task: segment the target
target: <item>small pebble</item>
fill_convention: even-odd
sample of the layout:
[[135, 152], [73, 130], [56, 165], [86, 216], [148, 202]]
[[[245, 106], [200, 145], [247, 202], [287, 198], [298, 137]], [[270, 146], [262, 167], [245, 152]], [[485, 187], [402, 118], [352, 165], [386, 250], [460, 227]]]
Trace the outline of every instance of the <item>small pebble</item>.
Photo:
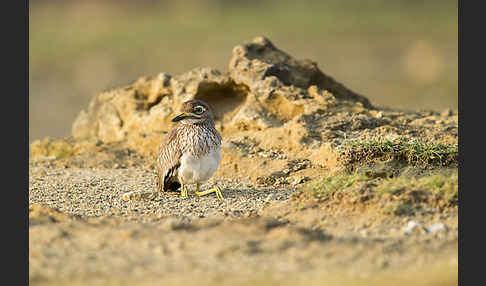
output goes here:
[[403, 231], [405, 234], [409, 234], [413, 232], [415, 230], [421, 228], [421, 225], [415, 221], [409, 221], [407, 225], [403, 230]]
[[445, 230], [448, 228], [442, 223], [439, 223], [432, 225], [427, 228], [427, 232], [430, 233], [436, 232], [438, 231]]

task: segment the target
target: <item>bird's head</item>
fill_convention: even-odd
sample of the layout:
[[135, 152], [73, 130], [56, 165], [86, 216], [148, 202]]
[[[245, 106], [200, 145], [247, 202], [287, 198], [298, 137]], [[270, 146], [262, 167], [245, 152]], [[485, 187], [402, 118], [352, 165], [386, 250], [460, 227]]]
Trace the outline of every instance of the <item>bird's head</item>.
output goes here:
[[195, 124], [202, 123], [208, 121], [213, 121], [213, 115], [210, 107], [205, 101], [199, 100], [193, 99], [195, 100], [190, 100], [183, 103], [181, 109], [182, 113], [172, 119], [172, 122], [176, 122], [180, 121], [183, 124]]

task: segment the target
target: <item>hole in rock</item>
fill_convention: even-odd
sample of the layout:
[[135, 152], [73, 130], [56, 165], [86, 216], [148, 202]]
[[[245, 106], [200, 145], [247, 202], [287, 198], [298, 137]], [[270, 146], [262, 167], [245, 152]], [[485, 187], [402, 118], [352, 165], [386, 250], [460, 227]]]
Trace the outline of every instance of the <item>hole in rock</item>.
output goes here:
[[208, 83], [201, 83], [195, 96], [195, 98], [205, 101], [210, 105], [213, 110], [214, 116], [216, 121], [220, 121], [226, 116], [228, 120], [244, 102], [248, 92], [248, 87], [241, 85], [237, 85], [232, 82], [226, 85], [222, 85], [212, 82]]

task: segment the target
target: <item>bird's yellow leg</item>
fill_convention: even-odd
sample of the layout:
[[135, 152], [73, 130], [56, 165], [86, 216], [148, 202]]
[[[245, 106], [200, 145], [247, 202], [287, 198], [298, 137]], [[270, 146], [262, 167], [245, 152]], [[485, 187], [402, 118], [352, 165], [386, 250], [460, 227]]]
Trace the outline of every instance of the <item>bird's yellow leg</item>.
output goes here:
[[212, 193], [216, 193], [216, 195], [219, 199], [224, 200], [224, 198], [221, 191], [219, 187], [217, 187], [217, 186], [211, 189], [205, 191], [199, 192], [199, 184], [196, 184], [196, 189], [195, 194], [199, 196], [207, 195], [208, 194]]
[[181, 198], [186, 198], [188, 197], [188, 193], [186, 188], [185, 187], [183, 183], [181, 183]]

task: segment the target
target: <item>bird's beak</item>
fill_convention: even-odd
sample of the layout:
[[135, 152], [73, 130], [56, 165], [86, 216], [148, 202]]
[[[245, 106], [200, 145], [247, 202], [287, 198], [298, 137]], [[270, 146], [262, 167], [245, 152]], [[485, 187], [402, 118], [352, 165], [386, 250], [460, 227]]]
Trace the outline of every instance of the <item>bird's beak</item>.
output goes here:
[[191, 115], [187, 113], [183, 113], [179, 115], [172, 119], [172, 122], [177, 122], [181, 120], [190, 116]]

